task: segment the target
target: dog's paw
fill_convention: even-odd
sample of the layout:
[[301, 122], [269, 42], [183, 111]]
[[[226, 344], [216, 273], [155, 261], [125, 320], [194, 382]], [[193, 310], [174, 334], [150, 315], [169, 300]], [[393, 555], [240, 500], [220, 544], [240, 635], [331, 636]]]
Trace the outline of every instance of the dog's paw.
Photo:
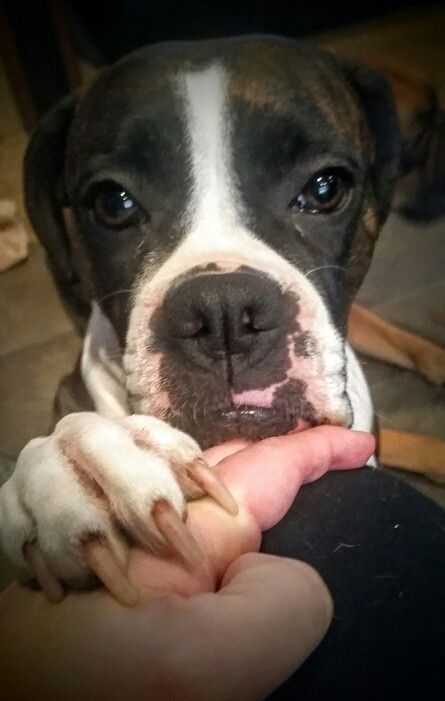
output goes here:
[[28, 578], [34, 577], [50, 599], [57, 600], [63, 596], [61, 583], [73, 587], [84, 587], [95, 575], [123, 602], [130, 603], [134, 595], [125, 577], [125, 566], [129, 539], [152, 551], [168, 546], [189, 563], [197, 562], [200, 556], [199, 549], [185, 525], [186, 500], [209, 494], [233, 514], [237, 507], [228, 491], [206, 464], [198, 444], [187, 435], [154, 418], [137, 415], [120, 419], [108, 419], [91, 412], [68, 415], [60, 421], [51, 437], [33, 439], [20, 454], [13, 474], [0, 491], [0, 539], [3, 550]]

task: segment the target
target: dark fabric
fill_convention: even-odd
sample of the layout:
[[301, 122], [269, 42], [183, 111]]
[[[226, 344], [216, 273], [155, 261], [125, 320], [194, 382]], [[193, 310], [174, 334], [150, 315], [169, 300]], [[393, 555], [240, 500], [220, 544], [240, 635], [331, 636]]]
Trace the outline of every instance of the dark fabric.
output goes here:
[[287, 516], [264, 536], [262, 551], [300, 559], [310, 563], [319, 571], [330, 588], [335, 604], [334, 620], [324, 641], [298, 672], [270, 697], [274, 701], [285, 699], [379, 699], [440, 698], [445, 687], [445, 512], [388, 472], [366, 468], [352, 472], [331, 472], [322, 479], [302, 489]]

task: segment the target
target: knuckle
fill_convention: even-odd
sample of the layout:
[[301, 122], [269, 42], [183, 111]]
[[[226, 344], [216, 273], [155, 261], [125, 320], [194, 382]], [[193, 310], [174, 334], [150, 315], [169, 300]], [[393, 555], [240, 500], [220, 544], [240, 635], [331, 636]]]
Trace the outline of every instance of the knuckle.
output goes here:
[[91, 425], [99, 418], [100, 418], [98, 414], [94, 412], [75, 412], [67, 415], [61, 418], [57, 423], [55, 427], [54, 432], [69, 430], [74, 430], [85, 425]]
[[74, 444], [82, 443], [93, 446], [105, 443], [115, 434], [119, 434], [121, 429], [118, 423], [112, 419], [101, 416], [95, 412], [80, 412], [66, 415], [57, 423], [52, 437], [55, 439], [62, 437], [67, 441]]

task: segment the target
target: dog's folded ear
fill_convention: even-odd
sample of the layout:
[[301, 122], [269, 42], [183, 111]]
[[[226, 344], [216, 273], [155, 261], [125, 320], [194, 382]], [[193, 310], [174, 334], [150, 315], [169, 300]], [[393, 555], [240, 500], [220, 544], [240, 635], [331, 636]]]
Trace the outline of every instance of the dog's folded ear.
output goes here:
[[25, 157], [24, 168], [24, 191], [26, 208], [32, 225], [46, 252], [50, 268], [63, 299], [68, 304], [69, 310], [80, 323], [89, 314], [89, 300], [85, 290], [85, 286], [76, 267], [75, 259], [67, 229], [67, 201], [64, 183], [64, 169], [66, 140], [76, 107], [77, 99], [75, 95], [69, 95], [62, 100], [46, 114], [32, 134]]
[[431, 81], [422, 74], [407, 68], [380, 63], [378, 67], [384, 72], [392, 87], [402, 134], [402, 146], [398, 186], [394, 206], [409, 218], [427, 222], [445, 215], [445, 112], [440, 106], [436, 89]]
[[392, 92], [400, 133], [400, 151], [397, 186], [393, 206], [409, 218], [427, 222], [445, 215], [445, 112], [441, 109], [434, 85], [426, 76], [409, 68], [367, 56], [361, 58], [361, 69], [355, 64], [355, 69], [350, 71], [354, 81], [365, 71], [379, 72], [386, 80]]

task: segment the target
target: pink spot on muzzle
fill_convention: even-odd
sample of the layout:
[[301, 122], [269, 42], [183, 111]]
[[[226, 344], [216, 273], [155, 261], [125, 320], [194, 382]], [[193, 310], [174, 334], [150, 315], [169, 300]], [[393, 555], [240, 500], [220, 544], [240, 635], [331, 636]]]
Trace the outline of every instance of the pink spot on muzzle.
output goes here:
[[247, 405], [265, 408], [271, 407], [274, 399], [275, 391], [283, 383], [276, 383], [264, 389], [252, 389], [237, 393], [232, 390], [231, 393], [231, 398], [233, 405], [237, 408], [244, 405]]
[[[325, 417], [327, 408], [327, 395], [324, 369], [319, 353], [315, 352], [305, 357], [295, 354], [293, 336], [289, 335], [287, 341], [288, 352], [287, 357], [287, 370], [283, 379], [264, 388], [250, 388], [240, 392], [231, 391], [231, 399], [234, 406], [238, 408], [244, 405], [262, 408], [275, 408], [278, 389], [285, 393], [287, 385], [295, 380], [301, 382], [305, 401], [309, 403], [317, 416]], [[302, 421], [301, 428], [299, 420], [297, 430], [301, 430], [309, 425], [307, 421]]]

